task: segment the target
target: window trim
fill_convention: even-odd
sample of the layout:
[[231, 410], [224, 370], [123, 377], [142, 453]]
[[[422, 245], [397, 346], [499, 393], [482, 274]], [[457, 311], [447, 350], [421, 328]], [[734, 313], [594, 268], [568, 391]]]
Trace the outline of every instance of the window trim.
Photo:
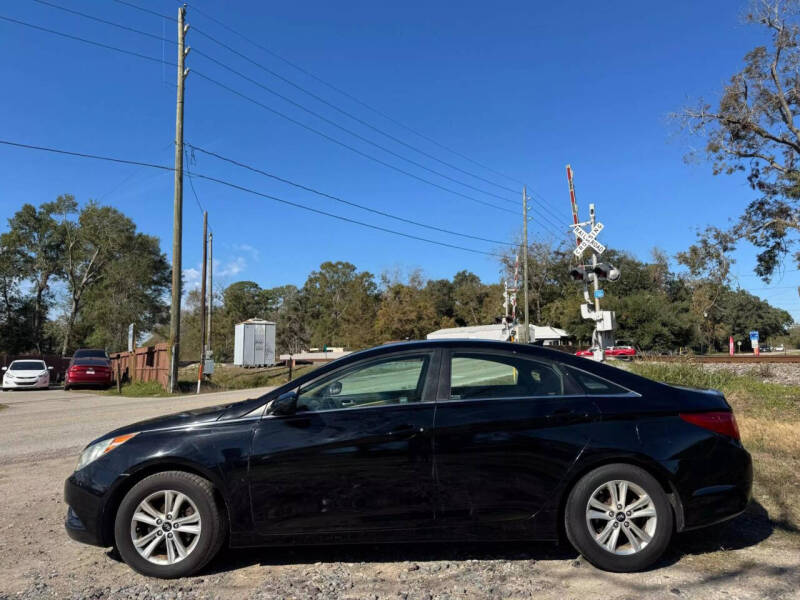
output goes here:
[[[368, 357], [346, 366], [341, 369], [334, 369], [295, 388], [298, 396], [298, 401], [303, 388], [313, 387], [328, 378], [340, 377], [367, 366], [371, 363], [375, 363], [396, 360], [400, 360], [417, 357], [428, 357], [428, 366], [422, 375], [424, 379], [420, 401], [402, 404], [393, 404], [366, 406], [345, 407], [310, 411], [303, 411], [290, 416], [298, 416], [343, 411], [350, 412], [367, 409], [409, 407], [418, 406], [435, 401], [434, 385], [433, 385], [435, 374], [439, 369], [441, 351], [437, 349], [425, 350], [419, 349]], [[264, 418], [275, 416], [265, 414]]]
[[491, 356], [519, 359], [542, 364], [552, 368], [565, 380], [565, 374], [560, 368], [560, 363], [544, 358], [530, 356], [519, 352], [488, 349], [466, 348], [450, 348], [442, 357], [441, 362], [440, 377], [436, 400], [438, 402], [479, 402], [503, 400], [531, 400], [561, 398], [570, 398], [587, 397], [586, 394], [565, 393], [554, 395], [520, 395], [498, 396], [486, 398], [463, 398], [455, 399], [451, 398], [451, 367], [454, 356], [458, 354], [469, 354], [482, 357], [493, 357]]

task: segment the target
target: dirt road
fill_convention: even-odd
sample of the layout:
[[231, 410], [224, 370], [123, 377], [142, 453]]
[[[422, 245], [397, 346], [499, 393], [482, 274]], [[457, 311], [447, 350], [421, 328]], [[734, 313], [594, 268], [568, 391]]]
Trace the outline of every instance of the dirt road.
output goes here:
[[45, 392], [5, 393], [0, 400], [7, 407], [0, 410], [0, 598], [238, 598], [536, 598], [565, 600], [571, 598], [800, 598], [800, 536], [782, 530], [756, 501], [749, 512], [726, 526], [676, 537], [671, 550], [655, 570], [633, 575], [608, 574], [594, 569], [570, 550], [546, 544], [490, 544], [366, 546], [227, 551], [199, 576], [170, 582], [141, 578], [105, 550], [69, 541], [62, 527], [66, 508], [62, 498], [62, 483], [74, 467], [78, 452], [86, 442], [119, 425], [168, 412], [255, 396], [254, 390], [172, 399], [130, 399], [53, 390]]

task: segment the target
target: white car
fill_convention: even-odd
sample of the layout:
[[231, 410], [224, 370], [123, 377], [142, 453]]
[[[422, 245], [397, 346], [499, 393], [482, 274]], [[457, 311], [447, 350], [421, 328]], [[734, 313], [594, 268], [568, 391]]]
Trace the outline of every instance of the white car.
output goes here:
[[48, 367], [43, 360], [24, 359], [13, 361], [8, 367], [4, 366], [2, 368], [3, 373], [2, 388], [5, 391], [17, 389], [48, 388], [50, 384], [50, 371], [53, 367]]

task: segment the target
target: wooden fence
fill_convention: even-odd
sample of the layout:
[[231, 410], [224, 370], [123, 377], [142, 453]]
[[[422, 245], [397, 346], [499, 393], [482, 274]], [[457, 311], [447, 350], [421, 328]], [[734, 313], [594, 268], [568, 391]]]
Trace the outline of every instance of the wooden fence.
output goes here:
[[113, 380], [116, 384], [118, 374], [122, 382], [156, 381], [165, 389], [167, 389], [169, 373], [169, 359], [168, 344], [161, 343], [154, 346], [135, 348], [133, 352], [124, 352], [110, 353]]

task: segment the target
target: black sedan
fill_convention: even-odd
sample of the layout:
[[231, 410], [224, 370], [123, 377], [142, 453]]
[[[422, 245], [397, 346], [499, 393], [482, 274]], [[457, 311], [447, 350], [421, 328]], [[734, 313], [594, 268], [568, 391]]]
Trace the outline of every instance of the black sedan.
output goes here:
[[665, 550], [673, 533], [717, 523], [745, 511], [751, 492], [751, 458], [741, 443], [732, 410], [721, 393], [667, 386], [606, 365], [535, 346], [460, 340], [444, 340], [389, 345], [349, 355], [256, 399], [144, 421], [109, 433], [88, 445], [66, 483], [67, 531], [76, 541], [115, 548], [129, 565], [146, 576], [179, 577], [198, 571], [222, 548], [271, 545], [397, 541], [567, 539], [594, 565], [612, 571], [636, 571], [652, 565]]

